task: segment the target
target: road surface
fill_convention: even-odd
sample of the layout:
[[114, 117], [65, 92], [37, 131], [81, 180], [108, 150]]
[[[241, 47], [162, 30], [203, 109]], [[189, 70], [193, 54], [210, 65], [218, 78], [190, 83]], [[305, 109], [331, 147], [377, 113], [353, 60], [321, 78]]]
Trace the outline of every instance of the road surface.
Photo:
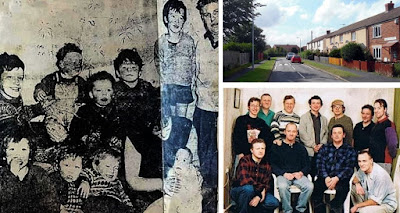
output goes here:
[[284, 58], [278, 58], [275, 63], [275, 67], [274, 67], [269, 80], [271, 82], [344, 82], [341, 79], [327, 73], [310, 67], [303, 64], [296, 63], [292, 63], [288, 60]]

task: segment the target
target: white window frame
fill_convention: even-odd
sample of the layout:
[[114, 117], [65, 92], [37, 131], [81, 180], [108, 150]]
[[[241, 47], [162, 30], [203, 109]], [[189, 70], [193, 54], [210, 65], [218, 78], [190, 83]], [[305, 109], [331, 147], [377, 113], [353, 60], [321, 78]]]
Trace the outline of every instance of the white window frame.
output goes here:
[[351, 39], [352, 41], [356, 41], [356, 32], [352, 32], [351, 35]]
[[372, 30], [373, 28], [373, 35], [372, 33], [373, 38], [380, 38], [382, 35], [381, 28], [381, 24], [373, 26]]
[[382, 46], [372, 46], [373, 51], [372, 52], [374, 58], [380, 60], [382, 59]]
[[343, 34], [339, 36], [339, 40], [342, 44], [343, 43]]
[[334, 38], [332, 36], [330, 39], [330, 44], [333, 44], [334, 40]]

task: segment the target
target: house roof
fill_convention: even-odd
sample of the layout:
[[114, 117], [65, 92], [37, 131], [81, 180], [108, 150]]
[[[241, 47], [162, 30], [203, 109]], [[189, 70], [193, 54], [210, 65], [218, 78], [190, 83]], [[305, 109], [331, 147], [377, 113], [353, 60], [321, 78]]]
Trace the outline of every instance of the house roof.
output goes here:
[[331, 34], [327, 34], [320, 36], [316, 38], [315, 38], [309, 42], [307, 44], [315, 42], [322, 40], [330, 35]]
[[275, 46], [274, 44], [274, 48], [276, 48], [280, 47], [286, 50], [290, 51], [293, 47], [299, 49], [301, 49], [297, 46], [299, 45], [292, 45], [288, 44], [284, 45], [276, 44]]
[[377, 24], [397, 18], [400, 16], [400, 7], [396, 7], [398, 8], [394, 8], [387, 12], [386, 11], [382, 13], [376, 15], [357, 22], [339, 29], [339, 30], [333, 32], [327, 35], [329, 36], [326, 37], [330, 37], [342, 34], [346, 32], [354, 31], [355, 30], [373, 25]]

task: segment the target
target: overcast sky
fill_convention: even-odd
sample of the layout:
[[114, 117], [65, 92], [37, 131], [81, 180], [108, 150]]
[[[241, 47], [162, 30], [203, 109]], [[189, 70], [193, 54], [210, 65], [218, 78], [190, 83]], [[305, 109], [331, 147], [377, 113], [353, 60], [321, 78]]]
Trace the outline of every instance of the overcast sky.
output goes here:
[[[385, 11], [385, 4], [390, 2], [390, 0], [282, 0], [278, 1], [274, 0], [254, 0], [265, 5], [264, 7], [258, 8], [258, 12], [262, 14], [255, 19], [255, 24], [264, 30], [263, 32], [266, 36], [266, 41], [268, 45], [281, 44], [295, 44], [300, 45], [300, 37], [301, 39], [301, 45], [304, 46], [311, 40], [311, 31], [313, 31], [313, 38], [326, 34], [326, 30], [334, 31], [342, 27], [372, 16]], [[400, 0], [392, 0], [394, 7], [400, 6]]]

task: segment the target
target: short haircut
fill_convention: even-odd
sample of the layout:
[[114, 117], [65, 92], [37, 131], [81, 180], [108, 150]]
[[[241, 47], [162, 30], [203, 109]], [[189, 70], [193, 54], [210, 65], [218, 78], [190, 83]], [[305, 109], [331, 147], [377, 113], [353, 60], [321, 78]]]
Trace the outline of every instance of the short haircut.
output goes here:
[[294, 122], [290, 122], [286, 124], [285, 129], [286, 130], [289, 125], [293, 125], [297, 128], [295, 129], [298, 129], [296, 124]]
[[18, 56], [14, 55], [10, 55], [6, 52], [4, 52], [4, 53], [0, 55], [0, 75], [5, 71], [10, 71], [14, 69], [15, 68], [21, 68], [23, 71], [25, 67], [25, 66], [21, 59]]
[[82, 51], [76, 44], [72, 43], [65, 43], [63, 47], [59, 49], [56, 55], [57, 60], [56, 64], [59, 69], [60, 69], [60, 67], [59, 65], [61, 60], [63, 60], [68, 53], [72, 52], [76, 52], [80, 54], [82, 54]]
[[387, 102], [383, 99], [378, 99], [374, 101], [374, 105], [375, 103], [379, 103], [382, 107], [383, 105], [384, 109], [387, 109]]
[[[170, 11], [174, 10], [178, 12], [180, 12], [181, 9], [183, 9], [183, 16], [185, 23], [187, 19], [187, 11], [186, 7], [182, 1], [176, 0], [168, 0], [165, 4], [163, 8], [163, 21], [165, 26], [168, 26], [168, 23], [169, 22], [168, 18], [168, 15]], [[166, 19], [168, 21], [167, 23]]]
[[99, 165], [100, 161], [100, 160], [104, 160], [107, 156], [111, 156], [118, 160], [120, 163], [121, 159], [121, 155], [120, 152], [114, 149], [110, 148], [101, 148], [94, 152], [93, 157], [92, 156], [94, 165]]
[[320, 100], [321, 106], [323, 105], [323, 101], [322, 100], [318, 95], [315, 95], [311, 97], [308, 102], [310, 106], [312, 101], [313, 100]]
[[251, 147], [249, 148], [253, 149], [254, 144], [257, 143], [261, 143], [265, 144], [266, 147], [266, 143], [263, 139], [259, 138], [255, 138], [257, 139], [253, 139], [251, 142]]
[[218, 5], [218, 0], [199, 0], [197, 3], [196, 9], [197, 8], [201, 13], [202, 8], [208, 4], [213, 3], [217, 3]]
[[63, 146], [59, 148], [59, 151], [57, 157], [57, 164], [58, 166], [60, 162], [69, 158], [73, 158], [74, 160], [79, 157], [83, 158], [82, 159], [82, 164], [84, 164], [84, 153], [80, 150], [84, 150], [73, 146]]
[[122, 49], [115, 60], [114, 59], [114, 63], [113, 63], [115, 71], [119, 71], [119, 67], [125, 62], [129, 62], [134, 63], [139, 66], [139, 71], [141, 71], [144, 64], [143, 63], [142, 59], [139, 54], [135, 48], [131, 49]]
[[371, 111], [371, 115], [374, 116], [374, 110], [373, 106], [372, 106], [368, 104], [367, 104], [362, 107], [362, 111], [364, 109], [369, 109]]
[[261, 103], [261, 100], [259, 98], [255, 97], [251, 97], [248, 102], [248, 108], [250, 106], [251, 102], [257, 101], [257, 102]]
[[333, 131], [333, 129], [338, 127], [342, 128], [344, 134], [346, 134], [346, 132], [343, 125], [341, 124], [337, 124], [333, 125], [333, 126], [330, 131], [331, 135]]
[[265, 94], [261, 95], [261, 100], [262, 98], [262, 97], [267, 96], [271, 97], [272, 98], [270, 94], [268, 93], [263, 93]]
[[286, 100], [293, 99], [295, 103], [295, 98], [291, 95], [286, 95], [283, 100], [283, 102], [284, 104]]
[[94, 82], [102, 80], [109, 80], [111, 83], [113, 88], [114, 88], [115, 80], [113, 76], [109, 73], [106, 71], [100, 71], [90, 76], [87, 81], [88, 89], [88, 91], [92, 91], [94, 86]]
[[359, 151], [358, 154], [359, 155], [363, 154], [367, 154], [372, 160], [373, 158], [371, 152], [370, 153], [369, 149], [363, 149]]

